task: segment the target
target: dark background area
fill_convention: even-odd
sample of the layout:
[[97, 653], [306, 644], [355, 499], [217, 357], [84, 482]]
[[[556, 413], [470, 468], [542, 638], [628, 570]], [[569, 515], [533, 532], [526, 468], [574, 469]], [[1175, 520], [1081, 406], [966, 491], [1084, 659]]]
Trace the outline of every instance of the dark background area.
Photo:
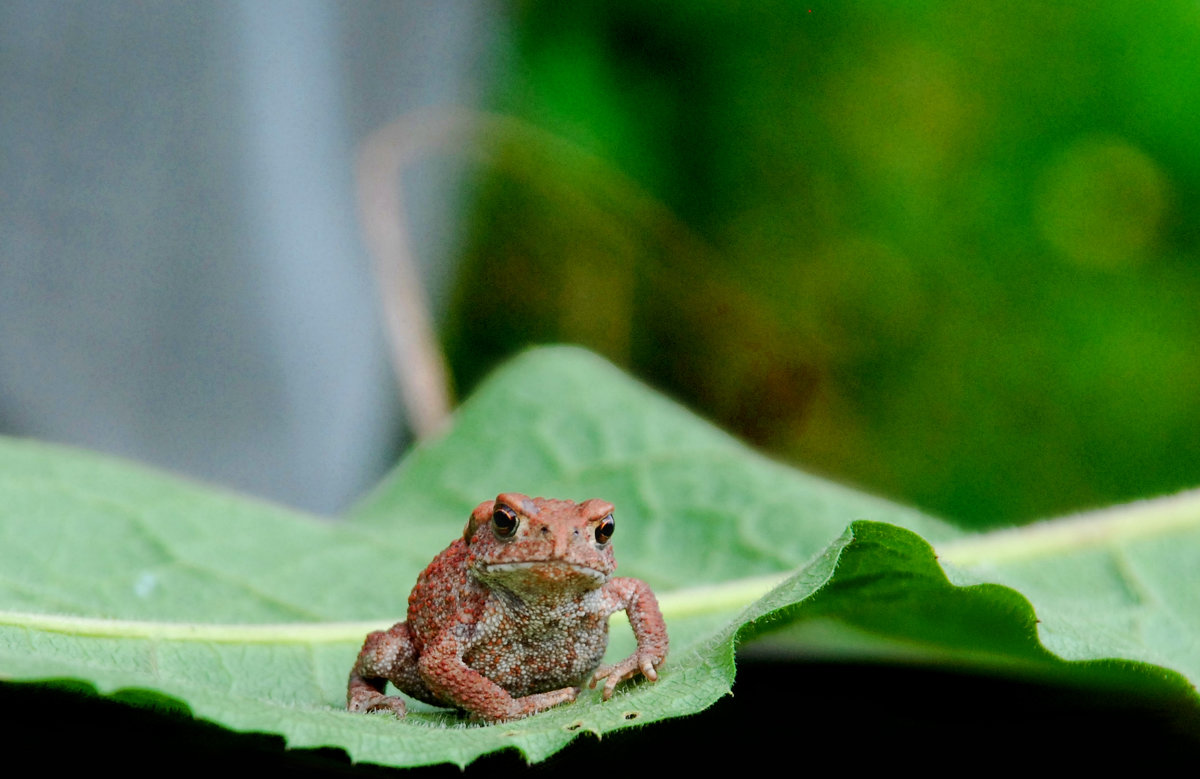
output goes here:
[[[466, 776], [514, 772], [542, 775], [610, 776], [629, 772], [713, 770], [714, 766], [760, 767], [768, 773], [907, 768], [941, 770], [984, 765], [993, 770], [1112, 768], [1115, 762], [1160, 767], [1168, 761], [1193, 758], [1200, 750], [1194, 707], [1180, 707], [1155, 698], [1109, 690], [1082, 690], [930, 669], [814, 662], [801, 665], [756, 660], [740, 663], [734, 693], [700, 714], [606, 735], [602, 740], [585, 734], [546, 761], [529, 767], [514, 750], [486, 756], [466, 767]], [[187, 711], [159, 700], [157, 707], [137, 708], [52, 687], [22, 684], [0, 686], [0, 707], [16, 713], [6, 732], [18, 755], [46, 755], [54, 770], [93, 770], [97, 766], [119, 766], [126, 776], [161, 775], [164, 770], [262, 772], [286, 771], [289, 776], [395, 776], [397, 770], [349, 763], [341, 750], [285, 750], [279, 737], [235, 733], [191, 719]], [[421, 775], [462, 776], [459, 767], [447, 764], [407, 770]], [[71, 749], [63, 749], [63, 728], [71, 731]]]

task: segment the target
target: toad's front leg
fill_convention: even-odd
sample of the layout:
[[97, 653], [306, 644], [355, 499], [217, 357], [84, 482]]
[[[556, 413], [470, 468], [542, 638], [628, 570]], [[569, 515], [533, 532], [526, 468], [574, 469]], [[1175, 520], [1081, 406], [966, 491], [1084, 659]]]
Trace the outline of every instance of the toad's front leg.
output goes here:
[[425, 684], [441, 699], [491, 722], [497, 722], [522, 718], [564, 702], [573, 701], [578, 693], [578, 688], [571, 687], [515, 698], [500, 685], [465, 664], [462, 658], [465, 649], [452, 631], [446, 631], [424, 649], [417, 665]]
[[657, 669], [665, 660], [669, 644], [665, 623], [656, 599], [649, 586], [639, 579], [623, 577], [616, 577], [603, 586], [606, 608], [611, 612], [625, 610], [637, 641], [637, 649], [634, 654], [614, 665], [602, 666], [594, 672], [590, 684], [593, 689], [599, 680], [607, 678], [603, 691], [604, 700], [611, 698], [617, 684], [640, 673], [653, 682], [657, 680]]

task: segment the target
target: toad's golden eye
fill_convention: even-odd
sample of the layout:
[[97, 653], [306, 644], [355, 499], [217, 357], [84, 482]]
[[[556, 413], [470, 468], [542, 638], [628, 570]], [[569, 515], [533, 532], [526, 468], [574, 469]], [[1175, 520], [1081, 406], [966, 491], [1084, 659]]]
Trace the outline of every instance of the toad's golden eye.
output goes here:
[[519, 522], [519, 518], [515, 511], [506, 505], [498, 504], [495, 508], [492, 514], [492, 526], [497, 536], [501, 538], [511, 538], [516, 532]]
[[615, 529], [615, 521], [613, 515], [609, 514], [603, 518], [596, 528], [595, 533], [596, 541], [601, 544], [606, 544], [614, 533]]

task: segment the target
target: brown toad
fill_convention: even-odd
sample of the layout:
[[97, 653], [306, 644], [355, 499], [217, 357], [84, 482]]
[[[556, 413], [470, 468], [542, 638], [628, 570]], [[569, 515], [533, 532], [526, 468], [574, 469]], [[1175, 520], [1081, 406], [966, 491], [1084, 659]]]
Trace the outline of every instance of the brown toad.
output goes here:
[[[458, 707], [489, 721], [517, 719], [575, 698], [583, 682], [606, 679], [602, 697], [609, 699], [618, 683], [640, 673], [653, 681], [668, 651], [666, 626], [652, 591], [641, 579], [611, 577], [616, 565], [610, 541], [615, 527], [612, 504], [597, 498], [577, 503], [506, 493], [475, 508], [463, 533], [423, 571], [409, 597], [407, 621], [368, 635], [349, 679], [347, 698], [349, 711], [389, 710], [402, 717], [406, 710], [401, 698], [383, 694], [388, 681], [410, 696], [432, 704]], [[599, 667], [608, 642], [608, 616], [625, 609], [637, 641], [637, 652], [617, 664]]]

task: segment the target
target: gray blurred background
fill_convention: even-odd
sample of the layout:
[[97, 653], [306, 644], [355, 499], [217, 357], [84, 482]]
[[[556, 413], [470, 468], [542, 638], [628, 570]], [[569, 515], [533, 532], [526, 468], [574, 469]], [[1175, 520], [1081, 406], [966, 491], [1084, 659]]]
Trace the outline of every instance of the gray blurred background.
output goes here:
[[[356, 148], [371, 131], [404, 113], [428, 105], [475, 105], [485, 90], [504, 39], [503, 18], [494, 2], [230, 2], [80, 3], [8, 1], [0, 10], [0, 432], [77, 445], [136, 459], [320, 513], [335, 512], [359, 495], [393, 464], [405, 442], [374, 286], [355, 211], [353, 169]], [[414, 240], [436, 304], [444, 302], [460, 207], [459, 171], [450, 163], [419, 164], [404, 176]]]

